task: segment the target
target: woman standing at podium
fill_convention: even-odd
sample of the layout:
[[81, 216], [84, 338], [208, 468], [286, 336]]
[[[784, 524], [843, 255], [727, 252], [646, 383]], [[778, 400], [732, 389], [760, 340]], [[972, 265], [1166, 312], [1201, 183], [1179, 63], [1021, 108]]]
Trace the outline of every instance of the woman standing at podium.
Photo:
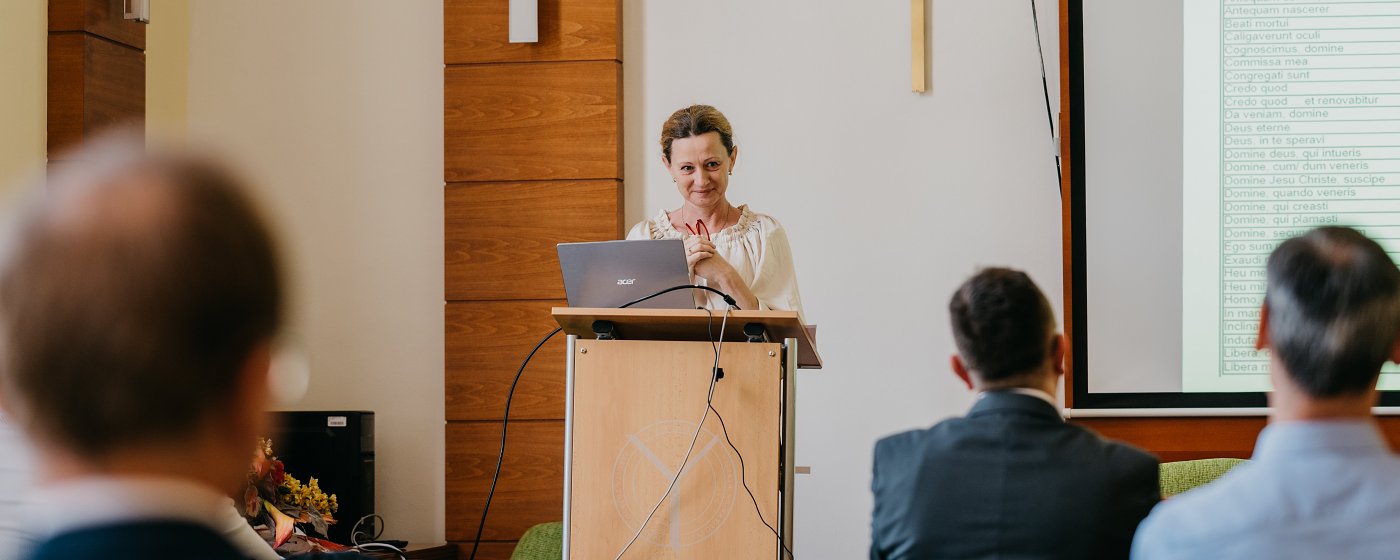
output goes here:
[[[706, 105], [695, 105], [675, 111], [663, 125], [661, 133], [662, 161], [683, 199], [676, 210], [663, 210], [639, 223], [628, 232], [627, 239], [683, 239], [693, 282], [730, 294], [746, 310], [793, 310], [801, 314], [801, 303], [790, 248], [785, 231], [773, 217], [750, 210], [747, 205], [734, 206], [728, 200], [727, 191], [738, 153], [730, 123], [716, 108]], [[698, 306], [723, 310], [727, 306], [719, 295], [694, 289]]]

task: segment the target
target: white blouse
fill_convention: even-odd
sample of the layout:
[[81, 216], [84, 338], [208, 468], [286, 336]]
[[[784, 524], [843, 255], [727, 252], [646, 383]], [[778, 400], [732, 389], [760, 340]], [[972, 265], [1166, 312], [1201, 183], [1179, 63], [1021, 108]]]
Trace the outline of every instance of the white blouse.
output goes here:
[[[760, 310], [796, 310], [802, 318], [801, 303], [790, 246], [784, 229], [773, 217], [751, 211], [747, 205], [741, 205], [739, 220], [732, 226], [711, 233], [711, 239], [719, 256], [725, 259], [748, 285], [759, 303]], [[684, 239], [692, 235], [688, 232], [677, 231], [672, 225], [667, 212], [663, 209], [658, 214], [635, 225], [626, 236], [628, 240], [651, 239]], [[711, 309], [723, 309], [727, 307], [722, 298], [711, 292], [693, 289], [696, 294], [696, 305]], [[705, 279], [692, 276], [692, 281], [700, 285], [707, 285]]]

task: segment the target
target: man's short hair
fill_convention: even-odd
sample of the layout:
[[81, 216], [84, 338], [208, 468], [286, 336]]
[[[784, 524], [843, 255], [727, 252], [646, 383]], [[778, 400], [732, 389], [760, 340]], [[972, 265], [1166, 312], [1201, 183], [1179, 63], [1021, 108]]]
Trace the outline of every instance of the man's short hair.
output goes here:
[[958, 351], [966, 366], [977, 374], [983, 382], [992, 383], [1012, 380], [1044, 363], [1049, 353], [1048, 345], [1055, 328], [1055, 319], [1049, 302], [1033, 281], [1024, 272], [1006, 268], [987, 268], [976, 274], [959, 287], [950, 300], [949, 307], [952, 329]]
[[274, 338], [281, 322], [284, 296], [275, 244], [267, 226], [241, 186], [227, 171], [210, 161], [183, 155], [149, 155], [138, 145], [112, 140], [79, 152], [59, 166], [20, 214], [0, 265], [0, 321], [4, 353], [0, 373], [6, 403], [28, 432], [87, 458], [96, 458], [127, 444], [176, 442], [207, 426], [208, 421], [229, 409], [239, 380], [256, 348]]
[[1266, 299], [1270, 348], [1277, 353], [1292, 380], [1307, 393], [1318, 398], [1363, 392], [1371, 388], [1400, 335], [1400, 270], [1380, 245], [1357, 231], [1346, 227], [1323, 227], [1283, 242], [1270, 256], [1267, 265], [1268, 285]]

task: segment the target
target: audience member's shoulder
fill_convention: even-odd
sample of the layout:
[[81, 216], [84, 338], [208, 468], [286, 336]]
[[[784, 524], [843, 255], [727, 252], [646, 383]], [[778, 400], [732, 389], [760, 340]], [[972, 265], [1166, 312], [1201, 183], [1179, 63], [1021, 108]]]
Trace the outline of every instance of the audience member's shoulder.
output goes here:
[[877, 458], [884, 455], [904, 449], [914, 444], [917, 441], [918, 435], [925, 430], [909, 430], [880, 438], [876, 443], [875, 450], [875, 454]]
[[1100, 449], [1102, 454], [1109, 460], [1117, 461], [1140, 466], [1149, 465], [1156, 469], [1159, 463], [1156, 456], [1145, 450], [1129, 443], [1107, 438], [1087, 428], [1068, 422], [1066, 425], [1079, 432], [1081, 438]]
[[877, 456], [883, 453], [896, 453], [919, 447], [925, 447], [929, 442], [938, 441], [942, 439], [959, 425], [968, 421], [963, 417], [953, 417], [941, 421], [930, 427], [901, 432], [884, 437], [877, 441], [876, 448]]
[[1159, 469], [1159, 459], [1153, 454], [1143, 449], [1128, 443], [1114, 440], [1103, 439], [1106, 454], [1110, 460], [1119, 461], [1132, 467]]
[[1134, 533], [1131, 548], [1131, 560], [1161, 560], [1165, 558], [1186, 558], [1182, 554], [1187, 552], [1188, 544], [1193, 541], [1192, 536], [1184, 535], [1176, 514], [1167, 512], [1168, 501], [1163, 501], [1153, 508], [1150, 513], [1139, 525]]
[[1164, 500], [1154, 508], [1139, 530], [1179, 536], [1184, 541], [1209, 537], [1215, 535], [1246, 534], [1255, 531], [1264, 520], [1254, 516], [1240, 514], [1238, 504], [1242, 496], [1251, 496], [1251, 505], [1259, 505], [1258, 497], [1271, 495], [1259, 482], [1248, 475], [1249, 465], [1245, 464], [1234, 469], [1216, 481]]
[[1191, 516], [1199, 514], [1199, 509], [1185, 494], [1160, 502], [1140, 524], [1135, 533], [1132, 547], [1132, 559], [1137, 560], [1154, 560], [1164, 558], [1190, 558], [1200, 542], [1209, 540], [1208, 536], [1201, 533]]

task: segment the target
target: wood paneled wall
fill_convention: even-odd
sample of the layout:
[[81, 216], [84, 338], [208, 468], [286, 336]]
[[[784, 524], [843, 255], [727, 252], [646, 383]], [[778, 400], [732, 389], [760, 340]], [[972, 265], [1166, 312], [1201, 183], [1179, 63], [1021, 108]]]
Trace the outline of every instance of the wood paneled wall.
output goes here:
[[[509, 44], [507, 0], [448, 0], [444, 1], [445, 283], [446, 530], [464, 558], [470, 551], [495, 465], [507, 391], [522, 359], [555, 325], [548, 310], [565, 302], [555, 248], [556, 243], [618, 239], [623, 234], [621, 6], [619, 0], [539, 0], [539, 43]], [[560, 335], [540, 350], [521, 379], [513, 401], [506, 456], [476, 558], [508, 558], [522, 531], [537, 523], [562, 520], [564, 381], [564, 341]]]
[[1128, 442], [1153, 452], [1163, 462], [1226, 457], [1250, 459], [1257, 436], [1266, 424], [1265, 417], [1178, 417], [1174, 418], [1080, 418], [1072, 421], [1096, 431], [1106, 437]]
[[[1266, 426], [1266, 417], [1180, 417], [1176, 418], [1076, 418], [1074, 422], [1090, 428], [1109, 438], [1126, 441], [1156, 453], [1163, 462], [1222, 457], [1247, 458], [1252, 456], [1254, 445], [1259, 433]], [[1400, 451], [1400, 417], [1384, 416], [1376, 419], [1382, 432], [1393, 450]]]
[[48, 74], [48, 149], [51, 160], [62, 156], [62, 149], [81, 141], [97, 130], [115, 123], [142, 123], [145, 113], [145, 25], [123, 19], [122, 0], [49, 0]]

